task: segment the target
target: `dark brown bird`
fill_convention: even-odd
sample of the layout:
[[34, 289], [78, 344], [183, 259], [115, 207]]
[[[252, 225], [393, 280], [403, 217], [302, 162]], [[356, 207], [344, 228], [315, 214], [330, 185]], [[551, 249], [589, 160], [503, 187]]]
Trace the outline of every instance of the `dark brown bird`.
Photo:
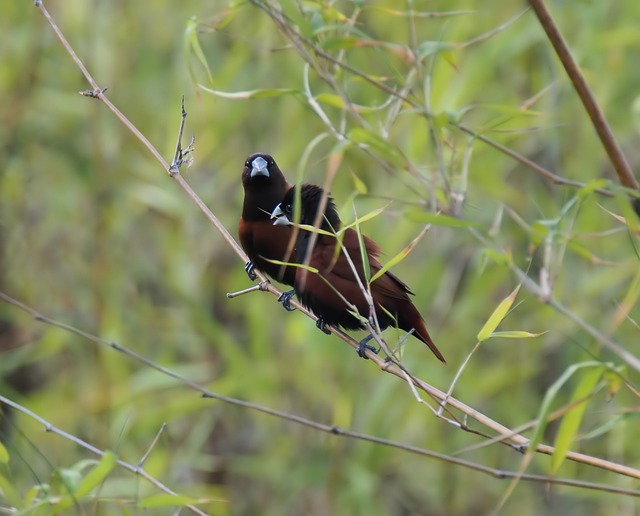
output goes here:
[[[255, 280], [254, 267], [282, 283], [293, 286], [295, 279], [295, 268], [278, 265], [267, 261], [268, 259], [290, 262], [294, 261], [293, 257], [286, 256], [292, 233], [287, 227], [274, 226], [269, 216], [291, 187], [271, 155], [260, 153], [254, 153], [245, 160], [242, 176], [242, 182], [244, 190], [244, 199], [242, 212], [239, 223], [239, 236], [240, 242], [250, 261], [246, 264], [245, 269], [251, 280]], [[287, 301], [293, 295], [292, 291], [283, 295], [281, 299], [286, 309], [291, 309]]]
[[[323, 330], [325, 324], [340, 326], [348, 330], [363, 329], [363, 324], [351, 311], [347, 301], [356, 307], [360, 315], [368, 319], [370, 315], [370, 308], [345, 253], [345, 249], [357, 271], [361, 284], [366, 285], [358, 234], [353, 228], [344, 230], [342, 241], [343, 249], [336, 253], [337, 240], [334, 236], [315, 232], [317, 239], [311, 252], [308, 266], [317, 269], [317, 273], [297, 267], [294, 289], [301, 302], [319, 318], [318, 327]], [[440, 361], [446, 361], [430, 337], [422, 317], [409, 298], [412, 293], [408, 286], [392, 273], [388, 271], [369, 285], [378, 321], [381, 331], [389, 326], [398, 327], [406, 331], [414, 330], [413, 335], [427, 345]], [[323, 197], [323, 189], [317, 185], [303, 184], [300, 191], [300, 225], [313, 225]], [[282, 201], [272, 213], [276, 225], [290, 225], [294, 220], [295, 187], [288, 190]], [[340, 229], [341, 222], [332, 198], [328, 197], [320, 229], [333, 233]], [[371, 277], [383, 267], [378, 259], [381, 251], [377, 244], [367, 237], [363, 236]], [[296, 261], [303, 264], [313, 232], [300, 228], [296, 242]], [[368, 336], [359, 343], [358, 354], [365, 358], [365, 348], [376, 350], [365, 343], [372, 337]]]

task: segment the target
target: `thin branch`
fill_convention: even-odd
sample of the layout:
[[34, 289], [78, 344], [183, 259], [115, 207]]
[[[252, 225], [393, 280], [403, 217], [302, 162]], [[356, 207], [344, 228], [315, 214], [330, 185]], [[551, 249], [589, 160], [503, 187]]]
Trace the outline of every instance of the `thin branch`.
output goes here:
[[[0, 396], [0, 402], [13, 408], [23, 413], [42, 424], [45, 428], [45, 432], [50, 432], [66, 439], [91, 452], [101, 457], [105, 455], [104, 451], [92, 445], [81, 439], [58, 428], [37, 414], [23, 406], [1, 395]], [[120, 459], [116, 459], [116, 463], [121, 467], [141, 477], [163, 492], [173, 496], [178, 496], [178, 494], [155, 478], [144, 471], [140, 465], [134, 466]], [[195, 514], [207, 516], [207, 513], [192, 505], [185, 505], [185, 507]]]
[[543, 0], [528, 0], [562, 64], [586, 110], [617, 174], [620, 183], [624, 186], [636, 190], [640, 189], [639, 185], [627, 160], [616, 140], [606, 119], [584, 77], [579, 66], [573, 57], [557, 26], [546, 7]]
[[[272, 409], [253, 403], [215, 393], [188, 379], [181, 376], [174, 372], [123, 346], [67, 324], [49, 318], [27, 305], [0, 291], [0, 299], [30, 314], [35, 320], [64, 330], [82, 337], [96, 343], [113, 349], [191, 388], [206, 397], [260, 412], [293, 422], [314, 428], [318, 425], [326, 426], [303, 417]], [[465, 404], [406, 372], [398, 365], [389, 362], [371, 353], [370, 361], [377, 364], [383, 371], [390, 373], [405, 381], [411, 381], [412, 389], [417, 387], [440, 401], [446, 400], [449, 407], [453, 407], [502, 436], [501, 444], [505, 444], [520, 451], [525, 450], [530, 440], [520, 435], [514, 434], [512, 430], [500, 424]], [[587, 455], [569, 451], [565, 457], [569, 460], [589, 465], [634, 478], [640, 479], [640, 470]], [[333, 332], [356, 349], [358, 343], [340, 331], [332, 328]], [[545, 445], [538, 445], [537, 452], [551, 455], [555, 448]], [[458, 427], [468, 432], [485, 435], [462, 424], [451, 421]], [[399, 442], [398, 448], [410, 451], [412, 447]], [[271, 284], [267, 282], [266, 287], [271, 291], [279, 291]], [[308, 310], [300, 305], [300, 311], [308, 314]]]

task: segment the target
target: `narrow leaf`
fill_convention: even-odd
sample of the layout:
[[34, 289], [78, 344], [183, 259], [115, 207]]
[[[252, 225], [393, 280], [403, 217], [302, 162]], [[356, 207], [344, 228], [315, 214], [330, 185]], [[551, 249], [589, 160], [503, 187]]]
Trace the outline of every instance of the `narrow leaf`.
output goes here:
[[551, 386], [546, 393], [540, 408], [537, 419], [537, 423], [525, 457], [528, 462], [535, 452], [538, 445], [542, 440], [542, 438], [552, 406], [554, 400], [561, 389], [576, 372], [583, 368], [593, 367], [600, 368], [604, 364], [596, 361], [590, 361], [574, 364], [567, 369]]
[[182, 507], [188, 505], [194, 505], [203, 501], [198, 499], [182, 495], [160, 494], [147, 497], [138, 503], [138, 507], [144, 508], [175, 507]]
[[356, 191], [360, 194], [366, 195], [368, 191], [368, 189], [366, 185], [356, 174], [352, 172], [352, 178]]
[[392, 203], [388, 203], [388, 204], [380, 208], [374, 210], [358, 218], [351, 223], [342, 227], [338, 233], [343, 233], [347, 229], [355, 227], [376, 217], [383, 213], [388, 207]]
[[[191, 50], [197, 59], [206, 71], [209, 81], [213, 81], [210, 69], [206, 58], [199, 41], [197, 29], [198, 25], [198, 20], [194, 17], [189, 20], [189, 21], [185, 30], [184, 42], [185, 46], [185, 51], [188, 55], [188, 51]], [[194, 84], [195, 82], [195, 74], [189, 65], [189, 73]]]
[[357, 127], [349, 131], [348, 138], [356, 143], [364, 144], [379, 152], [381, 154], [389, 161], [403, 167], [406, 161], [400, 151], [386, 140], [379, 135], [369, 130], [359, 127]]
[[4, 463], [5, 464], [9, 462], [9, 454], [6, 448], [0, 440], [0, 463]]
[[488, 339], [505, 317], [512, 305], [517, 295], [521, 285], [518, 285], [507, 298], [503, 299], [494, 311], [478, 334], [477, 339], [482, 342]]
[[296, 94], [298, 90], [286, 88], [258, 89], [234, 92], [226, 92], [209, 88], [201, 84], [197, 84], [199, 88], [208, 93], [224, 98], [235, 100], [243, 100], [278, 96]]
[[289, 262], [279, 261], [281, 260], [270, 259], [264, 258], [265, 260], [276, 265], [280, 265], [299, 268], [306, 270], [313, 273], [318, 273], [319, 270], [313, 267], [308, 265]]
[[490, 336], [492, 338], [506, 338], [515, 339], [532, 338], [536, 338], [542, 335], [547, 332], [539, 333], [534, 333], [523, 331], [499, 331], [497, 332], [492, 332]]
[[0, 491], [8, 503], [14, 508], [18, 508], [18, 509], [23, 507], [23, 503], [18, 492], [12, 483], [7, 478], [0, 474]]
[[101, 484], [116, 465], [117, 457], [113, 452], [107, 451], [96, 466], [92, 468], [90, 472], [80, 481], [74, 493], [76, 498], [82, 498], [88, 495], [90, 492]]
[[394, 266], [396, 265], [406, 258], [410, 252], [411, 252], [426, 233], [429, 229], [431, 225], [426, 225], [416, 237], [403, 249], [396, 255], [387, 262], [381, 269], [377, 271], [371, 279], [371, 283], [383, 275]]
[[[552, 455], [551, 464], [551, 474], [555, 474], [563, 463], [567, 454], [574, 442], [582, 421], [587, 405], [587, 399], [567, 412], [562, 419], [555, 441], [555, 449]], [[585, 371], [572, 396], [571, 402], [576, 402], [589, 396], [595, 388], [605, 369], [605, 366], [600, 365]]]

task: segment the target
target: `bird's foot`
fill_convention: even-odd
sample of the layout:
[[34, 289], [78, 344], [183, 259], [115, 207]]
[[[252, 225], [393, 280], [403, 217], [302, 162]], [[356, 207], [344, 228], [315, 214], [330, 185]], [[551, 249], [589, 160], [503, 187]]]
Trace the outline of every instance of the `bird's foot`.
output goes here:
[[319, 329], [326, 334], [330, 336], [331, 332], [322, 318], [318, 318], [316, 322], [316, 325], [318, 329]]
[[257, 278], [257, 276], [254, 270], [254, 264], [250, 261], [245, 264], [245, 265], [244, 269], [248, 276], [251, 281], [255, 281]]
[[380, 350], [366, 343], [373, 339], [373, 335], [369, 335], [362, 339], [358, 344], [356, 350], [357, 353], [361, 358], [368, 359], [366, 355], [366, 350], [371, 351], [377, 355]]
[[282, 304], [286, 311], [293, 311], [297, 309], [291, 305], [290, 302], [291, 298], [295, 295], [295, 290], [289, 290], [291, 291], [283, 292], [278, 298], [278, 302], [282, 303]]

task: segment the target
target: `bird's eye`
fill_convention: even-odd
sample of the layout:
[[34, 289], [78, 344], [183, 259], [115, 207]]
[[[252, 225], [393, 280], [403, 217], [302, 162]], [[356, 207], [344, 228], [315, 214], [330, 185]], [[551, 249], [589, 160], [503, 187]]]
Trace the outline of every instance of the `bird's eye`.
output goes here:
[[292, 213], [292, 205], [291, 203], [287, 203], [285, 206], [285, 211], [288, 213]]

